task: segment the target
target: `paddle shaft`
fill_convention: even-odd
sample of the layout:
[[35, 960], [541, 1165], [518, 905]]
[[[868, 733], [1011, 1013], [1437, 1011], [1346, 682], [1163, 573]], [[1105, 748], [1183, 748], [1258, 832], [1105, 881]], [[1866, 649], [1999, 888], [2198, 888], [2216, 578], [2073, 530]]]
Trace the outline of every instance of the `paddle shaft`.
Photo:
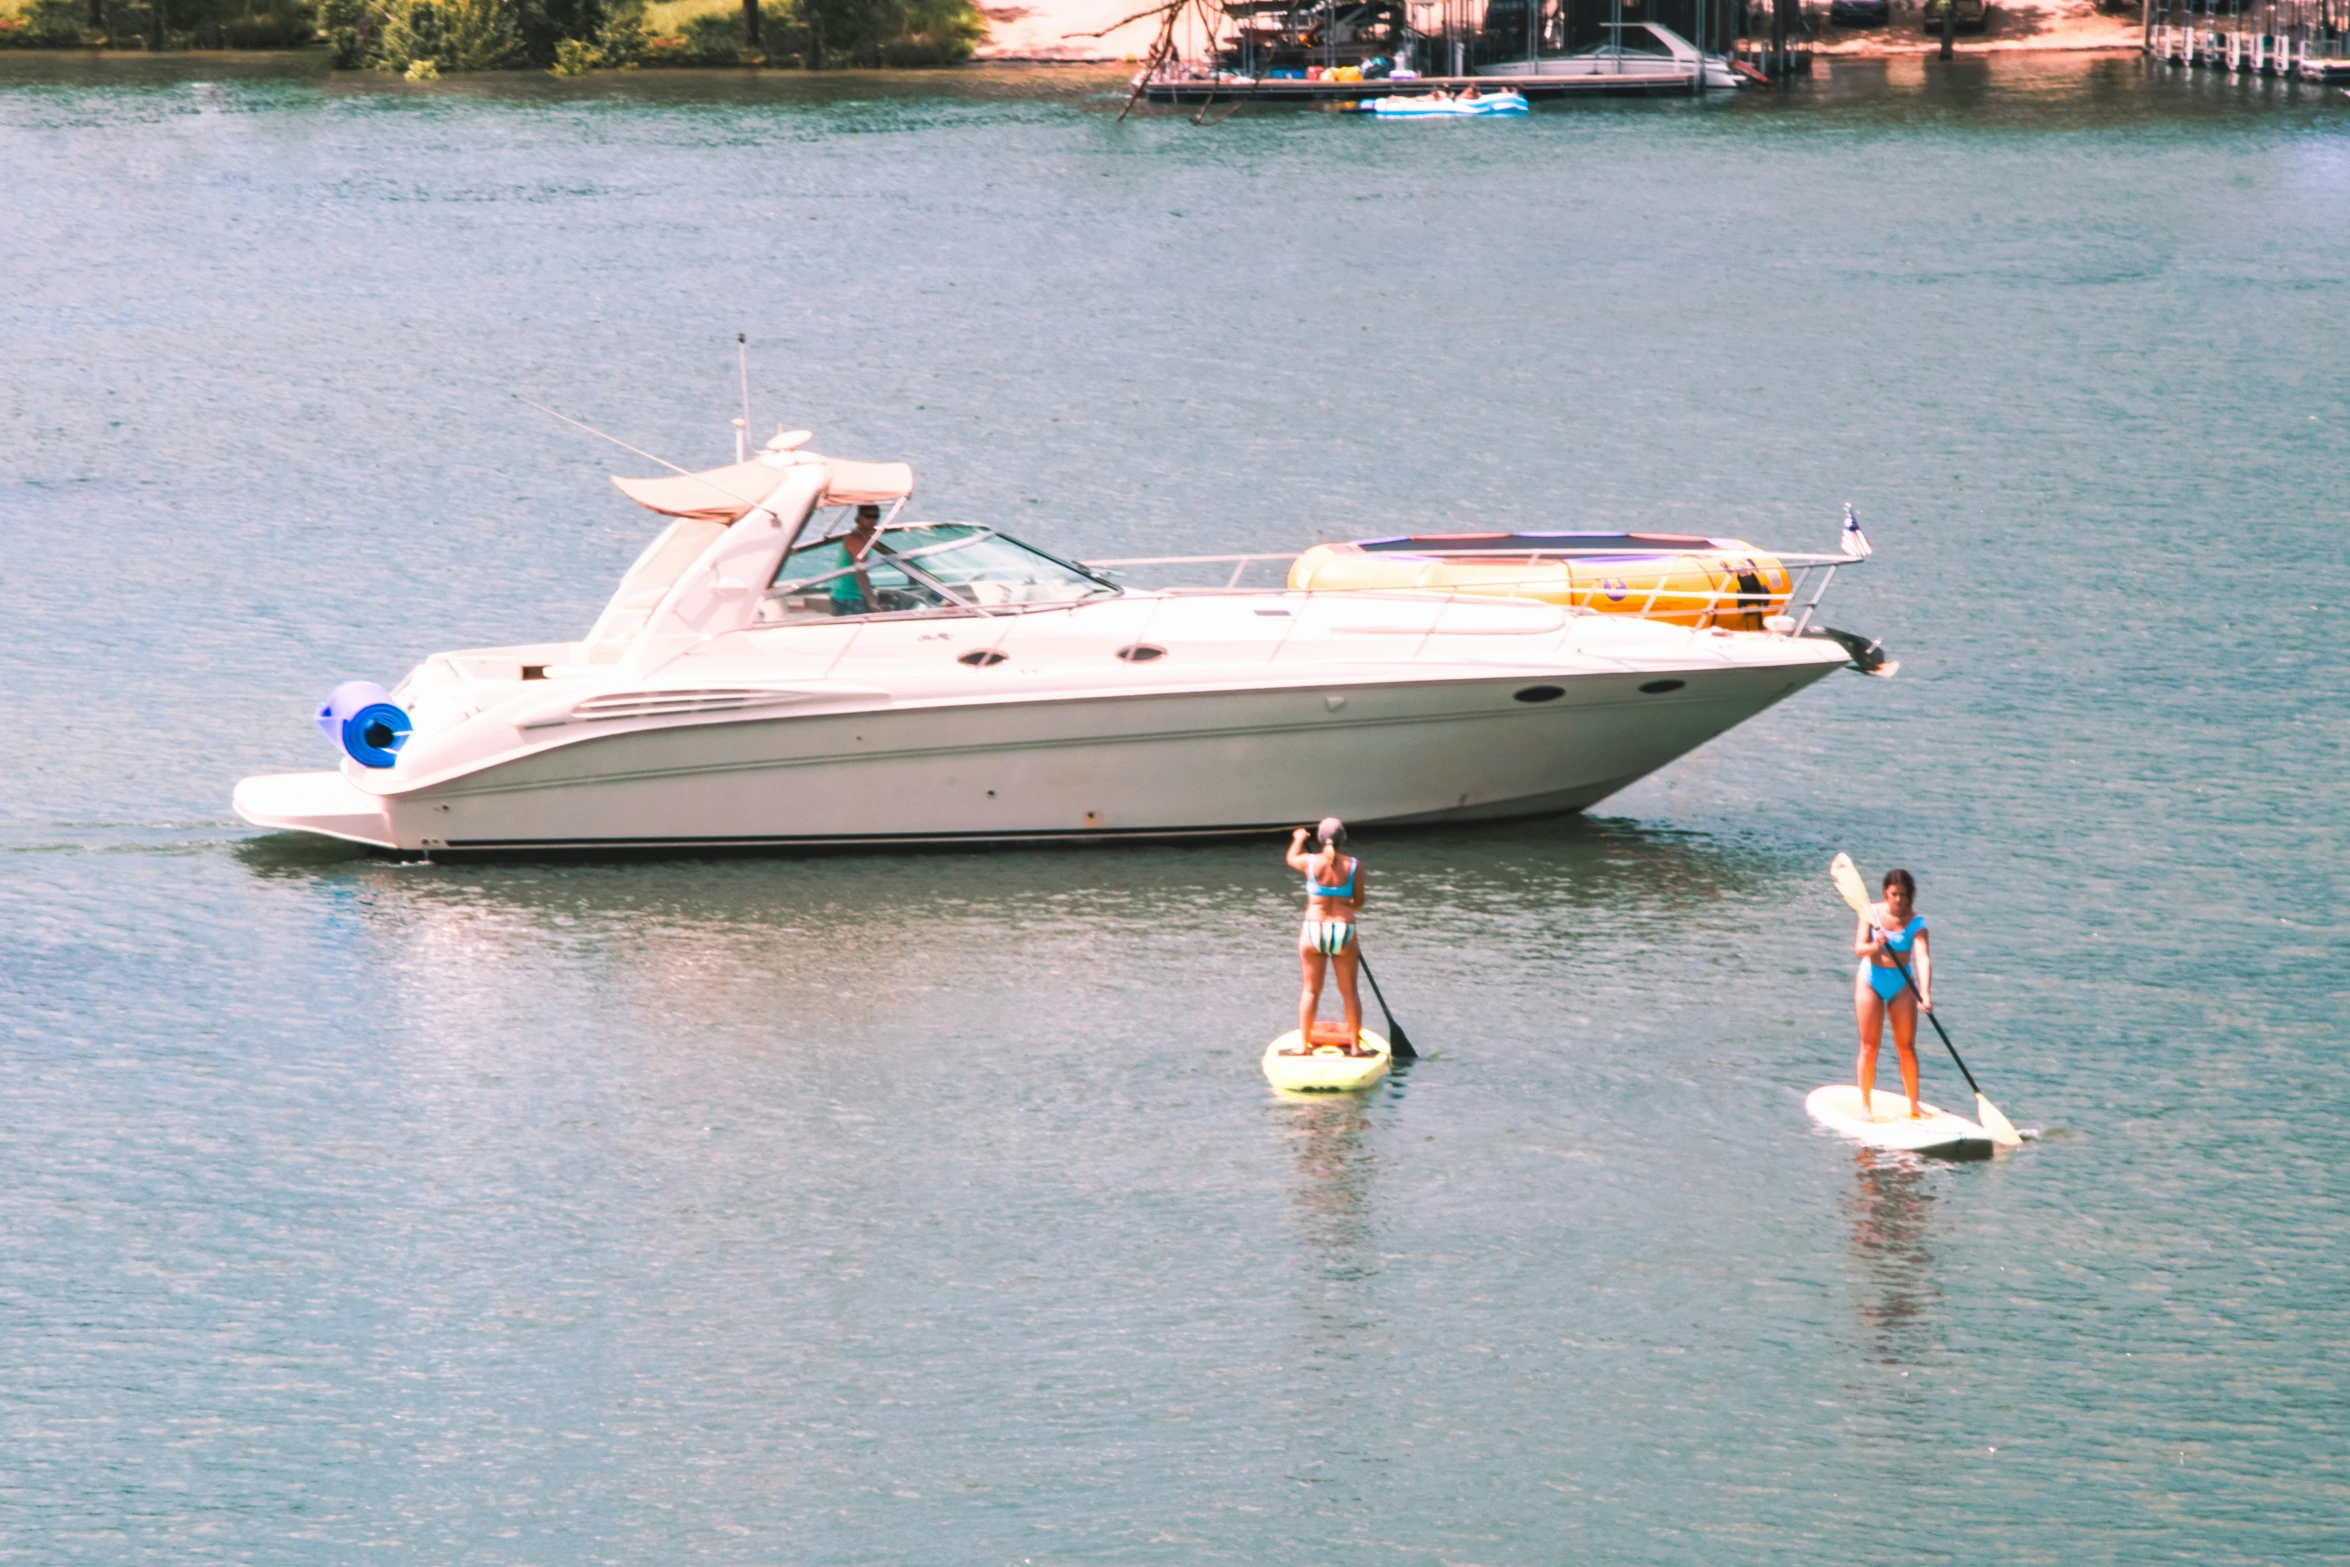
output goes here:
[[1404, 1032], [1396, 1022], [1367, 960], [1358, 948], [1358, 962], [1364, 976], [1370, 983], [1387, 1025], [1391, 1058], [1398, 1061], [1417, 1060], [1417, 1054]]
[[1888, 947], [1884, 950], [1902, 976], [1910, 992], [1918, 998], [1920, 1010], [1924, 1012], [1964, 1077], [1970, 1089], [1979, 1098], [1983, 1097], [1982, 1092], [1936, 1015], [1925, 1003], [1925, 999], [1901, 956]]

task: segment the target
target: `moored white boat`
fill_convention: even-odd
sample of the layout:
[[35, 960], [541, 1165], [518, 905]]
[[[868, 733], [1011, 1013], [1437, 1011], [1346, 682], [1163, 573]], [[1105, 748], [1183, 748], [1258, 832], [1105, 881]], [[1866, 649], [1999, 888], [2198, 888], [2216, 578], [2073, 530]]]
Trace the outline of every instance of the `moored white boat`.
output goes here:
[[863, 564], [849, 564], [842, 536], [855, 503], [905, 503], [910, 469], [824, 459], [782, 438], [756, 461], [675, 480], [621, 481], [624, 491], [671, 518], [581, 641], [435, 653], [371, 707], [340, 699], [325, 725], [346, 738], [340, 769], [244, 779], [234, 805], [248, 822], [431, 856], [1154, 837], [1251, 831], [1335, 813], [1361, 825], [1460, 821], [1580, 810], [1845, 664], [1846, 648], [1816, 636], [1688, 628], [1525, 599], [1405, 592], [1138, 592], [974, 523], [886, 524]]
[[1674, 30], [1655, 23], [1622, 23], [1609, 25], [1610, 39], [1569, 53], [1539, 55], [1478, 65], [1476, 75], [1509, 83], [1537, 83], [1544, 79], [1673, 76], [1708, 89], [1736, 89], [1747, 84], [1727, 56], [1704, 52]]

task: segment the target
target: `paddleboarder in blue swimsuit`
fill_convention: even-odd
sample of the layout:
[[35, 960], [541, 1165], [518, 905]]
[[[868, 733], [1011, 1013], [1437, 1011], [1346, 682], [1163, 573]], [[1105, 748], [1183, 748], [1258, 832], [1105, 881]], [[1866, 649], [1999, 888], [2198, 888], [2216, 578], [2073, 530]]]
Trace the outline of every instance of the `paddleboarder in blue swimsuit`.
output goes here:
[[[1872, 905], [1870, 918], [1858, 922], [1854, 950], [1860, 961], [1854, 988], [1859, 1037], [1856, 1077], [1862, 1100], [1874, 1119], [1872, 1093], [1883, 1026], [1889, 1016], [1911, 1119], [1920, 1119], [1918, 1065], [1914, 1045], [1921, 996], [1926, 1010], [1931, 1011], [1931, 962], [1925, 918], [1914, 911], [1915, 881], [1905, 869], [1888, 870], [1883, 880], [1884, 901]], [[1916, 983], [1914, 992], [1893, 959], [1896, 953]]]
[[1342, 822], [1334, 817], [1323, 819], [1313, 831], [1317, 846], [1308, 851], [1309, 829], [1296, 828], [1285, 860], [1291, 869], [1304, 874], [1307, 907], [1298, 949], [1304, 978], [1299, 1007], [1299, 1045], [1295, 1053], [1310, 1054], [1315, 1047], [1313, 1029], [1326, 974], [1334, 967], [1344, 1013], [1345, 1047], [1349, 1055], [1369, 1054], [1360, 1045], [1362, 1014], [1357, 981], [1360, 965], [1354, 922], [1365, 898], [1364, 873], [1359, 861], [1344, 854], [1346, 831]]

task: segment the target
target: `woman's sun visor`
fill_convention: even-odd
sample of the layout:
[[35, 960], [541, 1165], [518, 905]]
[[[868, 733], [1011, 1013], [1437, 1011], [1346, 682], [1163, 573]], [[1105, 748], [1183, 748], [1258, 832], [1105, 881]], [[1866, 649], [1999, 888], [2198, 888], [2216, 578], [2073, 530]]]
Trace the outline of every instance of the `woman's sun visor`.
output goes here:
[[[754, 461], [696, 473], [648, 478], [613, 477], [614, 484], [630, 499], [662, 515], [730, 524], [766, 500], [792, 469]], [[880, 504], [910, 495], [914, 481], [910, 465], [903, 463], [875, 463], [819, 458], [826, 470], [826, 483], [818, 505]]]

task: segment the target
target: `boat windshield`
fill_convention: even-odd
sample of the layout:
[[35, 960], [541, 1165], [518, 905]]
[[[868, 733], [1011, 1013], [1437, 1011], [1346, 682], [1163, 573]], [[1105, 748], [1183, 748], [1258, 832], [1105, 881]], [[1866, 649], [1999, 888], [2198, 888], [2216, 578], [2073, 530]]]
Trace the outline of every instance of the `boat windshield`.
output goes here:
[[881, 530], [863, 562], [850, 562], [845, 537], [837, 536], [796, 548], [785, 557], [773, 580], [760, 618], [768, 623], [858, 615], [1060, 604], [1118, 593], [1114, 585], [980, 525], [957, 523], [891, 526]]
[[[1645, 24], [1626, 24], [1616, 31], [1622, 54], [1670, 58], [1675, 52], [1663, 37], [1653, 35]], [[1596, 43], [1574, 51], [1575, 57], [1590, 58], [1610, 56], [1619, 51], [1619, 43], [1610, 39], [1603, 39]]]

